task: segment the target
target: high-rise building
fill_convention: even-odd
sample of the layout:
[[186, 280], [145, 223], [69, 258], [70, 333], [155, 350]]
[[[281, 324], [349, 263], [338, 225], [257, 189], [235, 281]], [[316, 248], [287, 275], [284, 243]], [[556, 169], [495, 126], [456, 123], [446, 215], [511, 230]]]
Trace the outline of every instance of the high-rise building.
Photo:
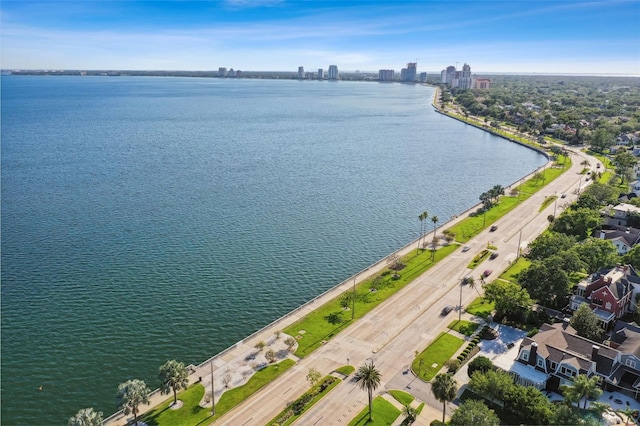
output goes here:
[[423, 83], [427, 81], [427, 74], [426, 72], [422, 72], [421, 74], [420, 72], [419, 80], [422, 84]]
[[304, 68], [303, 66], [299, 66], [298, 69], [298, 79], [303, 79], [304, 77]]
[[338, 67], [335, 65], [330, 65], [328, 71], [328, 79], [331, 80], [337, 80], [339, 76], [338, 71]]
[[393, 81], [394, 79], [394, 70], [390, 69], [380, 69], [379, 72], [379, 81]]
[[224, 67], [220, 67], [218, 71], [218, 76], [221, 77], [226, 77], [227, 75], [227, 69]]
[[319, 68], [318, 71], [318, 78], [319, 80], [323, 80], [324, 78], [324, 70], [321, 68]]
[[417, 63], [407, 63], [407, 66], [405, 75], [403, 79], [401, 80], [408, 82], [412, 82], [416, 81], [417, 77]]
[[466, 63], [463, 66], [462, 70], [458, 79], [458, 87], [461, 89], [470, 89], [472, 86], [472, 78], [470, 66]]

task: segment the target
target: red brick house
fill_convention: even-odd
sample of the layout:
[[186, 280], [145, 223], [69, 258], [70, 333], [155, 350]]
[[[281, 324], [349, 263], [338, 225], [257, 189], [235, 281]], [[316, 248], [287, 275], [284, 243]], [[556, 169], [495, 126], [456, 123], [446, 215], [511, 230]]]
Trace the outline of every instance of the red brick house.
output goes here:
[[571, 299], [570, 306], [571, 310], [577, 310], [580, 305], [587, 303], [598, 317], [605, 329], [610, 329], [617, 319], [621, 318], [625, 312], [633, 311], [634, 292], [640, 284], [640, 278], [633, 267], [626, 265], [596, 272], [578, 284], [576, 293]]

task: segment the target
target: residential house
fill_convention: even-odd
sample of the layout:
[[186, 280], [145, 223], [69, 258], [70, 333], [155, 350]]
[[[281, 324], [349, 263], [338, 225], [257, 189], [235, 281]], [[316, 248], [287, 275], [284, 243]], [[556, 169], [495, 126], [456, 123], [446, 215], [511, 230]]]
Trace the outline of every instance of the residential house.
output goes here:
[[633, 228], [626, 228], [625, 230], [613, 229], [596, 231], [599, 238], [605, 240], [610, 241], [616, 248], [620, 256], [628, 253], [634, 245], [640, 241], [640, 230]]
[[[536, 372], [546, 374], [546, 379], [534, 385], [540, 389], [557, 390], [563, 385], [572, 384], [571, 379], [578, 375], [597, 376], [600, 380], [601, 386], [607, 390], [622, 392], [637, 399], [640, 392], [640, 328], [620, 321], [612, 333], [609, 345], [595, 342], [579, 336], [566, 319], [564, 322], [551, 325], [545, 323], [535, 336], [525, 338], [520, 345], [517, 357], [518, 363]], [[525, 370], [515, 379], [520, 382], [520, 377], [528, 377]]]
[[603, 328], [607, 330], [612, 328], [616, 320], [620, 319], [626, 312], [631, 312], [635, 310], [635, 296], [640, 290], [640, 277], [632, 266], [626, 265], [598, 271], [580, 282], [577, 286], [575, 293], [571, 298], [569, 308], [575, 311], [583, 304], [588, 304], [599, 320]]
[[[635, 205], [621, 203], [613, 207], [608, 208], [604, 210], [605, 225], [617, 227], [629, 227], [628, 220], [631, 215], [636, 216], [640, 215], [640, 207], [634, 206]], [[635, 181], [632, 191], [633, 193], [640, 194], [640, 181]]]

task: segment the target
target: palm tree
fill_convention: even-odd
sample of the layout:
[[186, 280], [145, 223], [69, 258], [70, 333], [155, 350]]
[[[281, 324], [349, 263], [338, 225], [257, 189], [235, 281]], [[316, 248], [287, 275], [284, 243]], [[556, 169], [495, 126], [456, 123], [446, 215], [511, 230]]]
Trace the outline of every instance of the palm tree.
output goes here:
[[438, 216], [432, 216], [432, 218], [431, 219], [434, 224], [434, 226], [433, 233], [434, 231], [433, 240], [433, 251], [432, 260], [436, 259], [435, 258], [436, 244], [436, 232], [437, 224], [439, 220]]
[[368, 390], [369, 408], [369, 421], [372, 421], [372, 394], [375, 389], [380, 385], [381, 378], [380, 373], [375, 367], [372, 360], [369, 365], [366, 364], [360, 367], [354, 377], [356, 382], [362, 390]]
[[405, 419], [404, 420], [402, 424], [406, 424], [409, 425], [414, 423], [416, 419], [417, 415], [417, 409], [412, 407], [408, 404], [406, 404], [403, 408], [402, 413]]
[[418, 217], [420, 221], [420, 232], [418, 242], [417, 254], [419, 253], [420, 243], [422, 238], [424, 234], [424, 230], [423, 221], [427, 219], [428, 217], [428, 213], [427, 211], [423, 211]]
[[141, 404], [148, 404], [150, 391], [147, 387], [144, 381], [137, 379], [133, 379], [119, 385], [116, 399], [118, 408], [124, 410], [124, 414], [127, 415], [131, 412], [134, 416], [134, 422], [136, 426], [138, 426], [138, 417], [139, 410], [138, 406]]
[[431, 384], [431, 389], [436, 399], [443, 403], [443, 423], [445, 422], [446, 408], [446, 403], [452, 401], [456, 396], [458, 388], [457, 382], [453, 378], [453, 374], [439, 374], [436, 376]]
[[160, 388], [162, 394], [167, 394], [173, 389], [174, 399], [173, 405], [177, 403], [177, 391], [181, 389], [186, 389], [188, 385], [188, 372], [184, 364], [175, 360], [169, 360], [159, 368], [158, 380], [159, 379], [161, 383]]
[[578, 398], [578, 406], [580, 401], [584, 399], [584, 403], [583, 408], [586, 409], [587, 401], [597, 399], [602, 394], [602, 390], [598, 387], [599, 380], [597, 376], [590, 377], [581, 374], [573, 378], [573, 384], [568, 387], [567, 391], [571, 394], [575, 393]]
[[74, 416], [69, 419], [68, 424], [70, 426], [101, 426], [103, 421], [103, 412], [97, 412], [92, 408], [90, 407], [79, 410]]

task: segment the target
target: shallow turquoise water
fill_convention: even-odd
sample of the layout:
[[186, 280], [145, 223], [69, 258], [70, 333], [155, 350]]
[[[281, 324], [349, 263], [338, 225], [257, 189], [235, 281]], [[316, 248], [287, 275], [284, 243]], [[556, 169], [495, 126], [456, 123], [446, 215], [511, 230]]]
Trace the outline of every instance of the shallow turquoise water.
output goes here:
[[62, 424], [80, 408], [91, 406], [111, 414], [118, 383], [140, 377], [155, 389], [157, 367], [171, 357], [189, 363], [199, 363], [417, 237], [420, 211], [438, 215], [441, 222], [477, 203], [479, 194], [496, 184], [508, 185], [546, 162], [541, 155], [432, 112], [432, 89], [424, 86], [348, 82], [109, 77], [34, 77], [2, 76], [2, 424]]

